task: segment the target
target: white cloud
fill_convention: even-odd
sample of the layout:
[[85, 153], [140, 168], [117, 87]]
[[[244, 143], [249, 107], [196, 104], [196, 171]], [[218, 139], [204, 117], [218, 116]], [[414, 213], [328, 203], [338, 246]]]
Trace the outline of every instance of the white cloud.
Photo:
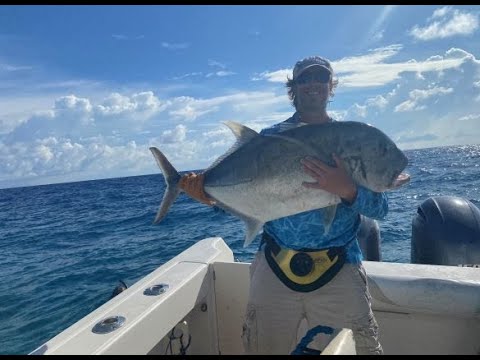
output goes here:
[[97, 129], [104, 128], [111, 128], [112, 126], [118, 130], [125, 128], [125, 132], [129, 128], [135, 131], [141, 131], [142, 124], [163, 112], [169, 105], [169, 101], [162, 101], [151, 91], [142, 91], [144, 92], [135, 93], [129, 96], [118, 93], [113, 93], [108, 96], [99, 104], [94, 106], [93, 113]]
[[366, 46], [365, 44], [367, 43], [380, 41], [384, 35], [385, 29], [381, 29], [385, 24], [397, 6], [398, 5], [387, 5], [383, 7], [383, 8], [378, 17], [377, 17], [368, 31], [363, 42], [362, 48]]
[[137, 175], [139, 170], [149, 164], [151, 159], [144, 148], [137, 148], [134, 140], [122, 146], [114, 146], [98, 143], [79, 143], [66, 138], [60, 139], [51, 137], [37, 140], [32, 143], [17, 143], [7, 146], [0, 143], [0, 176], [0, 181], [11, 185], [18, 184], [14, 179], [21, 179], [25, 182], [35, 183], [35, 178], [41, 177], [52, 183], [56, 177], [59, 181], [72, 181], [72, 175], [77, 180], [114, 177], [120, 174]]
[[173, 99], [171, 103], [171, 110], [169, 110], [169, 114], [176, 120], [193, 121], [202, 116], [209, 113], [214, 112], [218, 110], [218, 102], [211, 99], [209, 100], [195, 99], [191, 97], [182, 96]]
[[177, 143], [185, 141], [186, 137], [187, 130], [186, 126], [185, 126], [181, 124], [176, 126], [173, 130], [165, 130], [162, 134], [160, 141], [162, 143]]
[[[234, 136], [222, 122], [228, 120], [238, 121], [258, 130], [288, 117], [292, 113], [278, 111], [278, 106], [290, 108], [286, 95], [277, 96], [272, 92], [241, 92], [215, 97], [202, 99], [190, 97], [180, 97], [160, 99], [150, 90], [129, 95], [115, 92], [102, 99], [81, 97], [72, 94], [59, 97], [50, 109], [28, 118], [12, 131], [0, 138], [0, 186], [11, 186], [18, 183], [29, 184], [134, 175], [158, 172], [157, 167], [148, 147], [158, 145], [180, 170], [207, 167], [213, 150], [222, 153], [234, 143]], [[192, 130], [174, 121], [191, 121]], [[149, 117], [141, 120], [146, 111], [151, 113]], [[208, 115], [207, 123], [198, 119]]]
[[356, 103], [350, 107], [349, 110], [349, 114], [350, 114], [357, 117], [364, 118], [366, 117], [367, 113], [367, 106], [365, 105], [363, 106]]
[[103, 101], [103, 104], [101, 104], [96, 107], [98, 112], [103, 115], [116, 115], [127, 112], [132, 112], [136, 107], [133, 101], [131, 101], [129, 97], [122, 95], [118, 93], [113, 93], [107, 98]]
[[282, 70], [277, 70], [272, 72], [266, 71], [259, 74], [254, 74], [251, 78], [252, 81], [267, 80], [265, 81], [274, 82], [285, 82], [287, 81], [287, 77], [292, 78], [292, 70], [294, 69], [280, 69]]
[[422, 71], [422, 76], [416, 76], [416, 72], [406, 71], [399, 73], [399, 78], [391, 89], [384, 90], [379, 88], [376, 95], [367, 97], [363, 102], [358, 101], [344, 109], [333, 109], [340, 120], [364, 121], [378, 127], [386, 132], [403, 149], [478, 143], [480, 136], [480, 126], [478, 126], [478, 103], [475, 99], [479, 96], [479, 90], [476, 86], [480, 72], [480, 62], [472, 54], [460, 49], [452, 48], [443, 55], [433, 56], [423, 62], [415, 62]]
[[31, 66], [23, 66], [19, 65], [1, 64], [0, 62], [0, 71], [13, 72], [27, 70], [31, 70], [34, 68]]
[[143, 39], [146, 37], [143, 35], [131, 36], [120, 34], [112, 34], [112, 37], [117, 40], [136, 40]]
[[[160, 172], [148, 148], [157, 145], [179, 170], [203, 169], [231, 146], [235, 140], [231, 132], [222, 122], [228, 120], [237, 121], [257, 131], [290, 117], [294, 110], [288, 100], [284, 86], [267, 84], [270, 89], [262, 91], [248, 91], [220, 90], [220, 96], [200, 98], [191, 96], [161, 97], [152, 91], [119, 92], [83, 94], [72, 92], [52, 100], [45, 106], [45, 99], [29, 109], [27, 98], [16, 104], [0, 98], [0, 125], [4, 125], [4, 132], [0, 134], [0, 186], [51, 182], [146, 174]], [[480, 62], [471, 54], [461, 49], [453, 48], [441, 54], [422, 59], [391, 61], [404, 49], [399, 44], [372, 50], [366, 54], [332, 61], [340, 77], [340, 85], [333, 103], [329, 104], [329, 113], [337, 119], [365, 121], [385, 130], [402, 148], [415, 148], [429, 146], [467, 143], [480, 140], [478, 109]], [[342, 93], [344, 87], [368, 86], [375, 80], [381, 86], [358, 92], [353, 103], [345, 103], [353, 92]], [[353, 84], [344, 82], [347, 76], [358, 76]], [[263, 79], [273, 79], [278, 73], [263, 74]], [[16, 114], [16, 120], [11, 122], [7, 120], [11, 114]], [[404, 111], [422, 108], [426, 111]]]
[[461, 121], [465, 121], [476, 120], [480, 120], [480, 114], [476, 113], [478, 114], [470, 114], [462, 117], [457, 120]]
[[[69, 122], [71, 125], [80, 123], [83, 124], [88, 124], [93, 122], [92, 113], [92, 106], [89, 100], [85, 98], [79, 98], [74, 95], [69, 95], [60, 98], [56, 100], [54, 110], [54, 115], [56, 119], [62, 119], [63, 122]], [[73, 125], [72, 128], [73, 131]]]
[[415, 39], [425, 41], [445, 38], [458, 35], [470, 35], [478, 29], [479, 23], [478, 15], [470, 13], [449, 7], [444, 7], [435, 10], [433, 14], [427, 21], [427, 25], [423, 27], [416, 25], [409, 31], [409, 34], [415, 38]]
[[[397, 44], [370, 50], [368, 54], [343, 58], [335, 61], [331, 61], [332, 66], [339, 80], [339, 92], [346, 88], [355, 88], [378, 87], [384, 86], [398, 81], [402, 77], [402, 73], [413, 73], [418, 77], [422, 77], [424, 73], [431, 72], [437, 73], [445, 70], [458, 68], [465, 62], [474, 59], [473, 55], [463, 50], [454, 48], [449, 50], [443, 55], [438, 55], [430, 57], [422, 61], [411, 59], [406, 61], [386, 63], [386, 61], [396, 55], [403, 49], [402, 45]], [[271, 72], [264, 72], [253, 76], [252, 80], [266, 80], [272, 82], [280, 82], [284, 83], [287, 78], [287, 74], [291, 78], [292, 74], [291, 70], [283, 69]]]
[[281, 104], [289, 106], [285, 95], [278, 96], [271, 92], [239, 92], [230, 95], [220, 96], [207, 99], [197, 99], [190, 97], [178, 97], [171, 100], [171, 104], [169, 108], [169, 114], [173, 116], [175, 120], [191, 121], [196, 120], [207, 114], [217, 113], [223, 110], [230, 109], [230, 111], [238, 112], [247, 117], [251, 113], [261, 113], [261, 109]]
[[209, 66], [218, 67], [222, 69], [225, 69], [226, 67], [226, 65], [217, 61], [210, 59], [209, 58], [208, 63]]
[[236, 74], [235, 72], [228, 70], [226, 65], [222, 63], [215, 60], [209, 59], [208, 61], [208, 65], [212, 67], [218, 68], [221, 70], [219, 70], [205, 74], [207, 78], [214, 76], [222, 77], [234, 75]]
[[367, 106], [372, 107], [376, 107], [380, 109], [385, 109], [388, 103], [388, 102], [387, 98], [381, 95], [378, 95], [373, 98], [371, 98], [367, 99], [366, 104]]
[[206, 131], [202, 133], [202, 137], [203, 136], [208, 139], [218, 137], [223, 137], [231, 133], [231, 131], [225, 126], [220, 126], [222, 127], [218, 127], [213, 130]]
[[163, 42], [162, 41], [161, 46], [170, 50], [186, 49], [191, 45], [188, 43], [173, 43]]
[[55, 110], [59, 112], [66, 111], [71, 111], [77, 113], [87, 113], [91, 111], [92, 107], [89, 100], [84, 98], [79, 98], [74, 95], [70, 95], [59, 98], [55, 103]]
[[40, 159], [42, 161], [47, 162], [51, 160], [54, 156], [50, 148], [42, 144], [39, 144], [35, 149], [34, 154], [33, 152], [33, 157], [36, 158]]
[[171, 78], [174, 80], [179, 80], [190, 77], [202, 76], [204, 74], [201, 72], [191, 72], [193, 73], [189, 73], [178, 76]]
[[52, 100], [50, 96], [26, 97], [22, 98], [3, 96], [5, 97], [0, 97], [0, 136], [3, 134], [7, 134], [11, 132], [17, 127], [33, 116], [42, 116], [43, 113], [48, 112], [51, 105]]
[[217, 71], [215, 74], [220, 77], [228, 76], [236, 74], [235, 72], [229, 71]]
[[[204, 78], [218, 77], [222, 77], [234, 75], [236, 74], [235, 72], [228, 70], [226, 65], [215, 60], [209, 59], [208, 61], [208, 65], [215, 68], [219, 69], [219, 70], [206, 73]], [[193, 73], [188, 73], [178, 76], [172, 78], [175, 80], [179, 80], [184, 79], [190, 77], [201, 77], [205, 74], [203, 72], [191, 72]]]
[[435, 87], [430, 89], [422, 90], [417, 89], [410, 91], [409, 95], [410, 99], [396, 106], [394, 110], [395, 112], [410, 111], [416, 111], [425, 109], [427, 105], [419, 105], [423, 102], [429, 98], [442, 95], [449, 94], [453, 92], [452, 88]]

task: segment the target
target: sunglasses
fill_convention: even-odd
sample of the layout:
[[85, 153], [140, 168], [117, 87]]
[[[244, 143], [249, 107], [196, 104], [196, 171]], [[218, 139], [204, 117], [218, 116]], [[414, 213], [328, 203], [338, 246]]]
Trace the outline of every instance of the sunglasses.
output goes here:
[[302, 85], [315, 82], [323, 83], [327, 83], [329, 82], [331, 78], [331, 74], [329, 71], [325, 70], [323, 71], [317, 71], [305, 73], [301, 74], [295, 81], [296, 85]]

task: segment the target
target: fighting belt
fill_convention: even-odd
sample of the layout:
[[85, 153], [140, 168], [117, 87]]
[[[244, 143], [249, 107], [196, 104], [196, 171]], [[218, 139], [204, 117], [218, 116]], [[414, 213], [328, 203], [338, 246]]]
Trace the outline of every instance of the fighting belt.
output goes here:
[[265, 257], [270, 267], [275, 274], [286, 286], [295, 291], [304, 292], [309, 292], [317, 289], [329, 282], [340, 270], [345, 262], [345, 246], [339, 247], [334, 247], [322, 250], [311, 250], [307, 249], [299, 251], [280, 247], [270, 235], [263, 231], [262, 239], [265, 244]]

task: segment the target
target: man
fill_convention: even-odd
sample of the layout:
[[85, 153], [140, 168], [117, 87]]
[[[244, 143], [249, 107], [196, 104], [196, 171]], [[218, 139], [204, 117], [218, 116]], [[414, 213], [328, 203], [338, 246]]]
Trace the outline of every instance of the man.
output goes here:
[[[385, 193], [375, 193], [363, 187], [356, 185], [344, 169], [340, 159], [332, 154], [337, 166], [331, 167], [314, 158], [302, 159], [304, 169], [313, 179], [302, 185], [314, 189], [322, 189], [341, 196], [342, 202], [338, 206], [330, 229], [325, 233], [323, 217], [330, 215], [323, 209], [309, 211], [271, 221], [264, 225], [261, 245], [250, 267], [250, 292], [242, 335], [246, 354], [292, 354], [297, 344], [297, 331], [302, 321], [306, 320], [309, 330], [308, 335], [326, 329], [349, 328], [353, 330], [357, 354], [383, 354], [378, 338], [378, 327], [371, 308], [371, 298], [368, 288], [366, 274], [362, 264], [362, 256], [357, 237], [361, 214], [374, 219], [383, 219], [388, 211], [388, 202]], [[327, 113], [327, 104], [337, 84], [333, 77], [333, 70], [328, 60], [317, 55], [298, 61], [294, 67], [292, 79], [287, 79], [288, 94], [296, 111], [288, 120], [261, 131], [263, 135], [274, 134], [297, 126], [326, 123], [334, 120]], [[322, 260], [325, 265], [317, 269]]]

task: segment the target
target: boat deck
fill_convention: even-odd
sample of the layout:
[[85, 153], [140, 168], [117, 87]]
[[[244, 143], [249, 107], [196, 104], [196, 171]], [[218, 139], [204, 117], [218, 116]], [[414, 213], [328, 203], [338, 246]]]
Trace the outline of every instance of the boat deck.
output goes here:
[[[249, 263], [234, 262], [232, 251], [221, 238], [209, 238], [201, 241], [169, 261], [127, 289], [35, 350], [31, 354], [182, 354], [242, 354], [241, 332], [249, 285]], [[380, 340], [386, 354], [408, 355], [413, 354], [480, 354], [480, 268], [392, 263], [365, 261], [364, 265], [367, 273], [372, 299], [372, 304], [380, 329]], [[323, 349], [322, 354], [342, 354], [353, 353], [351, 331], [345, 328]], [[109, 333], [97, 334], [100, 324]]]

